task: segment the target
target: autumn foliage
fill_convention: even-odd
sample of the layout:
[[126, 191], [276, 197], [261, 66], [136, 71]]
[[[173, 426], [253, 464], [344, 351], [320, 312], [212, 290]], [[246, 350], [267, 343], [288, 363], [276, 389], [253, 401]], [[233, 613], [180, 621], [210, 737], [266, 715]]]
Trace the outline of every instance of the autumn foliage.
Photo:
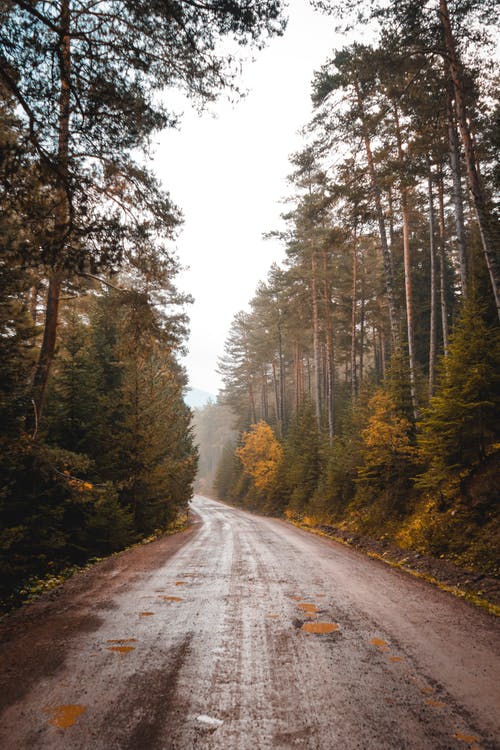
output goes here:
[[250, 430], [242, 434], [242, 443], [236, 452], [246, 474], [251, 477], [256, 488], [263, 491], [271, 489], [274, 481], [282, 454], [282, 449], [271, 428], [265, 421], [261, 420], [256, 424], [251, 425]]

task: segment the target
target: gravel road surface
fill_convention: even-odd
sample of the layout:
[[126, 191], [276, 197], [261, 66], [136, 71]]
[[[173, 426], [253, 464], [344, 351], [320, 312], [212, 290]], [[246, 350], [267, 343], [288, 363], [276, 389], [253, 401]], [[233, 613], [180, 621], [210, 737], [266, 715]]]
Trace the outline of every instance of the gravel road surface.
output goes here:
[[196, 495], [191, 504], [196, 520], [188, 532], [165, 538], [106, 560], [68, 582], [58, 593], [13, 613], [0, 628], [0, 749], [5, 750], [143, 750], [207, 748], [226, 750], [289, 748], [332, 750], [434, 750], [500, 747], [500, 620], [419, 580], [346, 547], [272, 519], [261, 518]]

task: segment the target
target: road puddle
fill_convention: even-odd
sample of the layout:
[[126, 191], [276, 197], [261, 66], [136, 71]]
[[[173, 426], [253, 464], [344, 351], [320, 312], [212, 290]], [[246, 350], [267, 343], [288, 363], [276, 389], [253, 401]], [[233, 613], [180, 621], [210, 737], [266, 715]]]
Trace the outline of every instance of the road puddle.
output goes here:
[[389, 648], [389, 644], [384, 640], [376, 637], [370, 640], [370, 643], [376, 647], [376, 648], [382, 652], [387, 652]]
[[105, 642], [112, 644], [121, 644], [119, 645], [125, 644], [138, 642], [136, 638], [127, 638], [125, 639], [109, 639]]
[[153, 616], [154, 614], [154, 612], [141, 612], [138, 614], [142, 617], [146, 617]]
[[77, 704], [64, 704], [59, 706], [43, 708], [44, 712], [52, 716], [51, 717], [48, 722], [51, 725], [61, 729], [65, 729], [71, 727], [76, 721], [86, 710], [84, 706]]
[[179, 602], [183, 601], [183, 598], [176, 596], [161, 596], [160, 598], [165, 601], [168, 601]]
[[311, 603], [301, 602], [300, 601], [297, 605], [300, 609], [309, 614], [316, 614], [318, 613], [318, 609], [316, 605]]
[[331, 633], [340, 629], [338, 623], [320, 622], [305, 622], [302, 626], [302, 630], [308, 633], [320, 634], [324, 634]]
[[459, 732], [457, 732], [452, 736], [456, 739], [465, 743], [471, 744], [474, 743], [478, 743], [479, 739], [476, 737], [471, 735], [467, 735]]
[[113, 651], [118, 653], [125, 654], [135, 650], [136, 647], [128, 644], [134, 643], [138, 642], [136, 638], [128, 638], [126, 639], [108, 639], [106, 643], [114, 645], [107, 646], [107, 650]]
[[425, 701], [426, 705], [436, 708], [443, 708], [446, 704], [442, 701], [437, 700], [432, 698], [429, 698]]

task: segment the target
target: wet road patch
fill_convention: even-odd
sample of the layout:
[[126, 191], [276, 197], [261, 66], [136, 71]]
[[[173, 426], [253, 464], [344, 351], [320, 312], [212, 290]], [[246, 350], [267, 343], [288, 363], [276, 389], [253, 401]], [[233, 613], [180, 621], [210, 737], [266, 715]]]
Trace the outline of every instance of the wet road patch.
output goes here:
[[302, 626], [302, 630], [308, 633], [319, 634], [326, 634], [334, 632], [339, 630], [339, 624], [330, 622], [305, 622]]
[[452, 736], [456, 739], [462, 742], [469, 744], [471, 744], [479, 742], [479, 739], [476, 737], [471, 735], [467, 735], [460, 732], [457, 732]]
[[60, 729], [65, 729], [71, 727], [82, 714], [86, 711], [85, 707], [79, 704], [65, 704], [52, 707], [44, 708], [44, 712], [50, 715], [48, 723]]
[[426, 705], [436, 708], [442, 708], [446, 705], [443, 701], [437, 700], [433, 698], [428, 698], [425, 702]]
[[370, 643], [382, 652], [387, 652], [389, 649], [389, 645], [385, 640], [375, 637], [370, 640]]
[[300, 602], [296, 605], [305, 612], [310, 615], [312, 614], [314, 615], [318, 613], [318, 609], [316, 605], [312, 603]]
[[114, 645], [107, 646], [107, 650], [122, 654], [125, 654], [135, 650], [136, 647], [129, 644], [138, 642], [136, 638], [129, 638], [127, 639], [108, 639], [106, 643]]

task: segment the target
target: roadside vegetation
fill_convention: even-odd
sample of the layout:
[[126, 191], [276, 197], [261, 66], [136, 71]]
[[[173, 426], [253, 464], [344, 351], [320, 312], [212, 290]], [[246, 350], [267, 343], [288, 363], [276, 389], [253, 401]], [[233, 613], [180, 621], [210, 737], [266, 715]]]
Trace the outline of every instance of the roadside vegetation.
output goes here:
[[[357, 4], [357, 8], [378, 31], [378, 41], [371, 46], [358, 43], [335, 50], [315, 76], [312, 86], [314, 117], [304, 130], [304, 148], [291, 157], [291, 192], [285, 230], [277, 234], [286, 249], [286, 262], [273, 266], [246, 311], [236, 314], [219, 367], [225, 384], [219, 398], [221, 408], [232, 408], [238, 436], [222, 453], [214, 484], [217, 497], [242, 506], [354, 535], [367, 535], [422, 554], [445, 558], [485, 575], [499, 576], [500, 525], [498, 495], [500, 456], [499, 220], [498, 213], [498, 82], [490, 53], [494, 29], [488, 3], [447, 5], [444, 1], [434, 4]], [[335, 2], [322, 5], [333, 13]]]
[[24, 2], [0, 0], [0, 547], [0, 599], [9, 606], [33, 591], [53, 584], [77, 567], [168, 529], [186, 509], [196, 471], [197, 455], [191, 428], [191, 413], [183, 401], [187, 376], [179, 363], [187, 333], [186, 298], [175, 287], [178, 265], [172, 245], [183, 220], [180, 212], [150, 167], [152, 138], [160, 130], [177, 125], [178, 115], [169, 108], [169, 95], [182, 89], [200, 108], [224, 91], [237, 95], [238, 46], [259, 46], [283, 29], [280, 2], [198, 6], [180, 3], [53, 1]]

